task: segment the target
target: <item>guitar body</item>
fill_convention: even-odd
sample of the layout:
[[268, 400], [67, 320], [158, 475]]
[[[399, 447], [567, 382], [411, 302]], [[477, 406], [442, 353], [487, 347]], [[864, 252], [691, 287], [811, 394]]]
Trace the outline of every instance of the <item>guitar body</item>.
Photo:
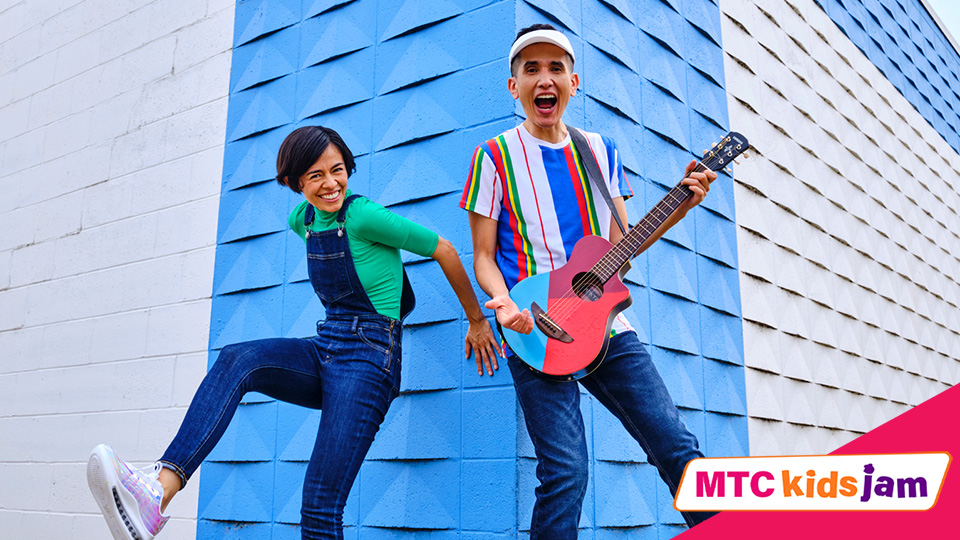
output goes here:
[[580, 379], [598, 367], [606, 355], [611, 327], [616, 315], [632, 303], [628, 289], [616, 274], [607, 281], [579, 294], [574, 293], [574, 279], [584, 282], [584, 276], [613, 247], [610, 242], [599, 236], [587, 236], [578, 241], [567, 263], [554, 271], [535, 275], [520, 281], [510, 292], [510, 296], [520, 309], [531, 309], [534, 303], [553, 316], [557, 324], [573, 339], [569, 342], [550, 338], [536, 325], [530, 334], [523, 334], [504, 328], [502, 332], [505, 340], [515, 354], [530, 367], [550, 379], [567, 381]]

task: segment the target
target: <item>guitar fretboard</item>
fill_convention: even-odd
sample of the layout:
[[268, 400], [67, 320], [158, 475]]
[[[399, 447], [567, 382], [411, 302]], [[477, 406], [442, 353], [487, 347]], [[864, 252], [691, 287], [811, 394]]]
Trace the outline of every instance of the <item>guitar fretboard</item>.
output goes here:
[[[615, 246], [594, 265], [592, 272], [605, 282], [615, 275], [637, 252], [640, 248], [653, 234], [693, 193], [686, 185], [678, 183], [635, 225], [628, 232]], [[692, 172], [702, 172], [710, 169], [702, 163], [698, 163]]]
[[[605, 283], [618, 273], [629, 260], [634, 257], [640, 248], [656, 231], [693, 193], [681, 180], [634, 226], [626, 234], [621, 240], [592, 267], [589, 273], [593, 278], [585, 276], [574, 280], [573, 289], [577, 294], [581, 294], [583, 289], [589, 287], [593, 279], [599, 279], [599, 283]], [[702, 161], [698, 161], [691, 172], [716, 171], [724, 167], [748, 149], [750, 143], [741, 134], [731, 131], [706, 155]]]

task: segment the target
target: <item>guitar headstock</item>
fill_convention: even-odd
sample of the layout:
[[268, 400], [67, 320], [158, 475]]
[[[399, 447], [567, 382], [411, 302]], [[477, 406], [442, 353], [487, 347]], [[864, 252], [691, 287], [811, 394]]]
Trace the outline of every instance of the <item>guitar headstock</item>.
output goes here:
[[714, 145], [710, 150], [706, 152], [701, 162], [703, 166], [714, 171], [718, 171], [729, 165], [749, 148], [749, 141], [741, 134], [736, 132], [730, 131], [719, 143]]

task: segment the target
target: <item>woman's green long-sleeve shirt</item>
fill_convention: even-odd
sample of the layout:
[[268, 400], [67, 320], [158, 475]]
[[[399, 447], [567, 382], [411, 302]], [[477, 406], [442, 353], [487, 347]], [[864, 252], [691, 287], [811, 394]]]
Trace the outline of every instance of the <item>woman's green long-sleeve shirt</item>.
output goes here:
[[[345, 227], [357, 275], [367, 294], [378, 313], [395, 319], [399, 318], [402, 283], [402, 264], [399, 250], [403, 249], [425, 257], [433, 256], [439, 241], [438, 234], [405, 218], [397, 215], [371, 200], [361, 197], [354, 200], [347, 209]], [[311, 232], [319, 232], [336, 228], [336, 214], [315, 209], [315, 218], [310, 227]], [[305, 241], [306, 231], [304, 220], [308, 201], [304, 200], [289, 216], [289, 226]], [[347, 190], [345, 198], [351, 196], [351, 191]]]

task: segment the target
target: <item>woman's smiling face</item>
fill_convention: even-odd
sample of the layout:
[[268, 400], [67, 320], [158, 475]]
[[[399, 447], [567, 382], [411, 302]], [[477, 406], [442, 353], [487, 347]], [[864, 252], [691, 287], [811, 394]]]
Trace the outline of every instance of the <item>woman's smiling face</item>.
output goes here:
[[346, 192], [349, 175], [341, 153], [334, 144], [329, 144], [314, 164], [308, 168], [307, 172], [300, 176], [300, 183], [303, 195], [316, 209], [328, 212], [337, 212], [342, 205]]

